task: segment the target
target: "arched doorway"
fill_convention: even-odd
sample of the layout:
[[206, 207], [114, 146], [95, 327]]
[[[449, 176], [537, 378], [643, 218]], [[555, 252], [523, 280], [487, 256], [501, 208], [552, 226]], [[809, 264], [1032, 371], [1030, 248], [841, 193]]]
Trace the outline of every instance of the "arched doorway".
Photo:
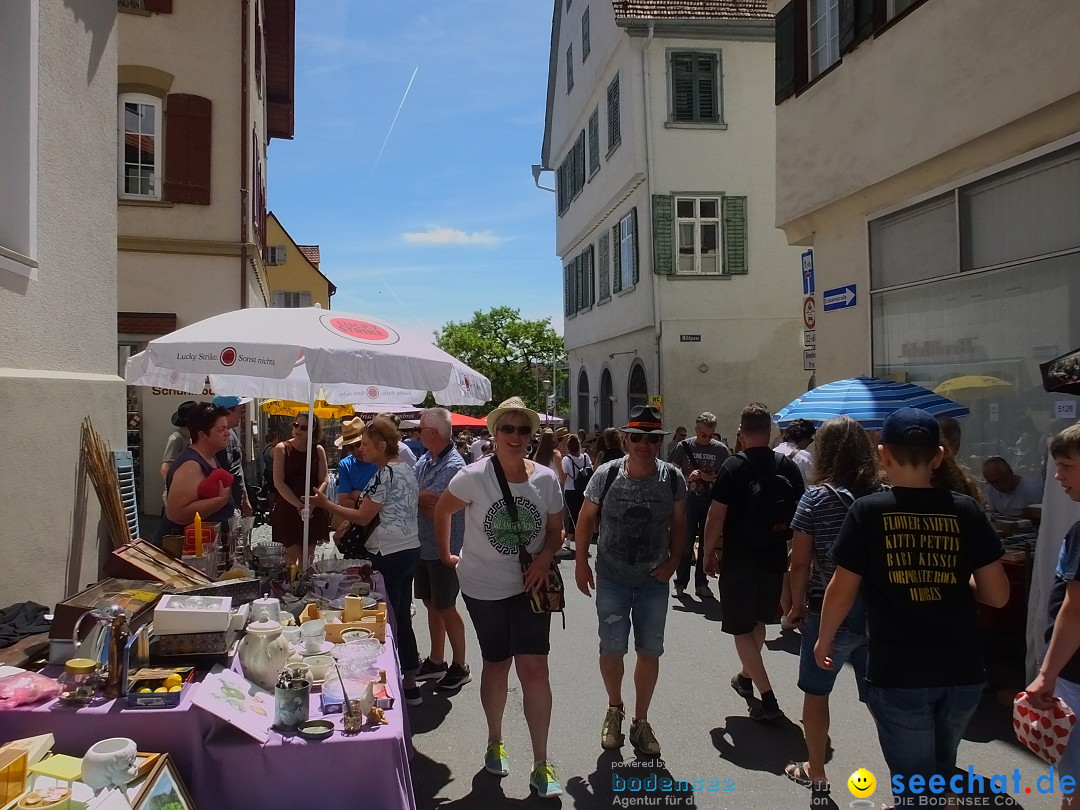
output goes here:
[[599, 404], [600, 420], [600, 427], [603, 429], [613, 426], [613, 403], [612, 399], [613, 395], [611, 374], [609, 370], [605, 368], [602, 373], [600, 385], [600, 400]]
[[590, 390], [588, 376], [584, 368], [581, 368], [579, 375], [577, 389], [577, 427], [587, 432], [591, 430], [590, 419]]
[[632, 365], [628, 380], [627, 393], [627, 403], [628, 415], [635, 406], [644, 406], [648, 404], [648, 387], [644, 367], [640, 362], [636, 362]]

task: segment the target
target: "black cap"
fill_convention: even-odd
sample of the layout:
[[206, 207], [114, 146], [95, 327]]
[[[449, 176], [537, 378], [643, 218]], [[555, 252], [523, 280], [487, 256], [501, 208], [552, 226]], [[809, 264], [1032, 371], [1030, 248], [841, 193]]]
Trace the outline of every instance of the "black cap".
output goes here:
[[176, 427], [186, 427], [186, 417], [189, 411], [197, 406], [199, 403], [195, 401], [185, 401], [179, 405], [176, 411], [171, 418], [172, 424]]
[[890, 414], [884, 421], [880, 438], [882, 444], [903, 447], [934, 449], [940, 447], [940, 435], [939, 426], [935, 418], [927, 411], [919, 408], [905, 407]]

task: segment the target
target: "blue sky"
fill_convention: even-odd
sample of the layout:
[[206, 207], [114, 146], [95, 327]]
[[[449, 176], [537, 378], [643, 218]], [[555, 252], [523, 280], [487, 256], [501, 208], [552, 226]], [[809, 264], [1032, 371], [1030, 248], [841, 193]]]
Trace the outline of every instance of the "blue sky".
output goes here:
[[[320, 244], [323, 270], [339, 288], [331, 307], [381, 316], [404, 327], [417, 326], [429, 331], [448, 321], [468, 320], [475, 310], [511, 304], [529, 318], [551, 317], [556, 330], [562, 330], [561, 271], [554, 249], [554, 195], [535, 188], [529, 167], [539, 162], [544, 120], [552, 6], [549, 0], [324, 0], [297, 3], [296, 110], [295, 140], [271, 142], [268, 175], [269, 205], [298, 244]], [[416, 75], [388, 140], [387, 135], [415, 69]]]

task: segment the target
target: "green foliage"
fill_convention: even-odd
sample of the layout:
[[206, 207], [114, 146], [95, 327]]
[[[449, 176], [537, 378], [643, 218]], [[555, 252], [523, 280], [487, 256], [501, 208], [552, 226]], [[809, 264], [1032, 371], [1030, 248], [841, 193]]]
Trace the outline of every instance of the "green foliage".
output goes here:
[[[492, 400], [487, 407], [454, 409], [480, 416], [499, 403], [513, 396], [519, 396], [531, 407], [541, 412], [545, 411], [546, 397], [543, 380], [552, 380], [556, 391], [562, 391], [565, 380], [565, 352], [562, 338], [552, 329], [550, 319], [523, 320], [519, 309], [503, 306], [485, 312], [477, 311], [469, 322], [448, 322], [436, 334], [436, 345], [490, 379], [492, 384]], [[552, 361], [557, 365], [557, 377], [552, 376]], [[561, 399], [560, 408], [566, 410], [566, 401]]]

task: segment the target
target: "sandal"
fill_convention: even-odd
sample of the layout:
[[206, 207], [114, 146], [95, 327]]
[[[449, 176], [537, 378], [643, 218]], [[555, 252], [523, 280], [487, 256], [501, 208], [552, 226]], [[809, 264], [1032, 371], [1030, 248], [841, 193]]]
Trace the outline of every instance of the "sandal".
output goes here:
[[784, 768], [785, 775], [792, 781], [801, 786], [810, 788], [812, 792], [826, 794], [830, 792], [830, 783], [826, 780], [812, 780], [808, 774], [808, 762], [800, 762], [790, 761]]

